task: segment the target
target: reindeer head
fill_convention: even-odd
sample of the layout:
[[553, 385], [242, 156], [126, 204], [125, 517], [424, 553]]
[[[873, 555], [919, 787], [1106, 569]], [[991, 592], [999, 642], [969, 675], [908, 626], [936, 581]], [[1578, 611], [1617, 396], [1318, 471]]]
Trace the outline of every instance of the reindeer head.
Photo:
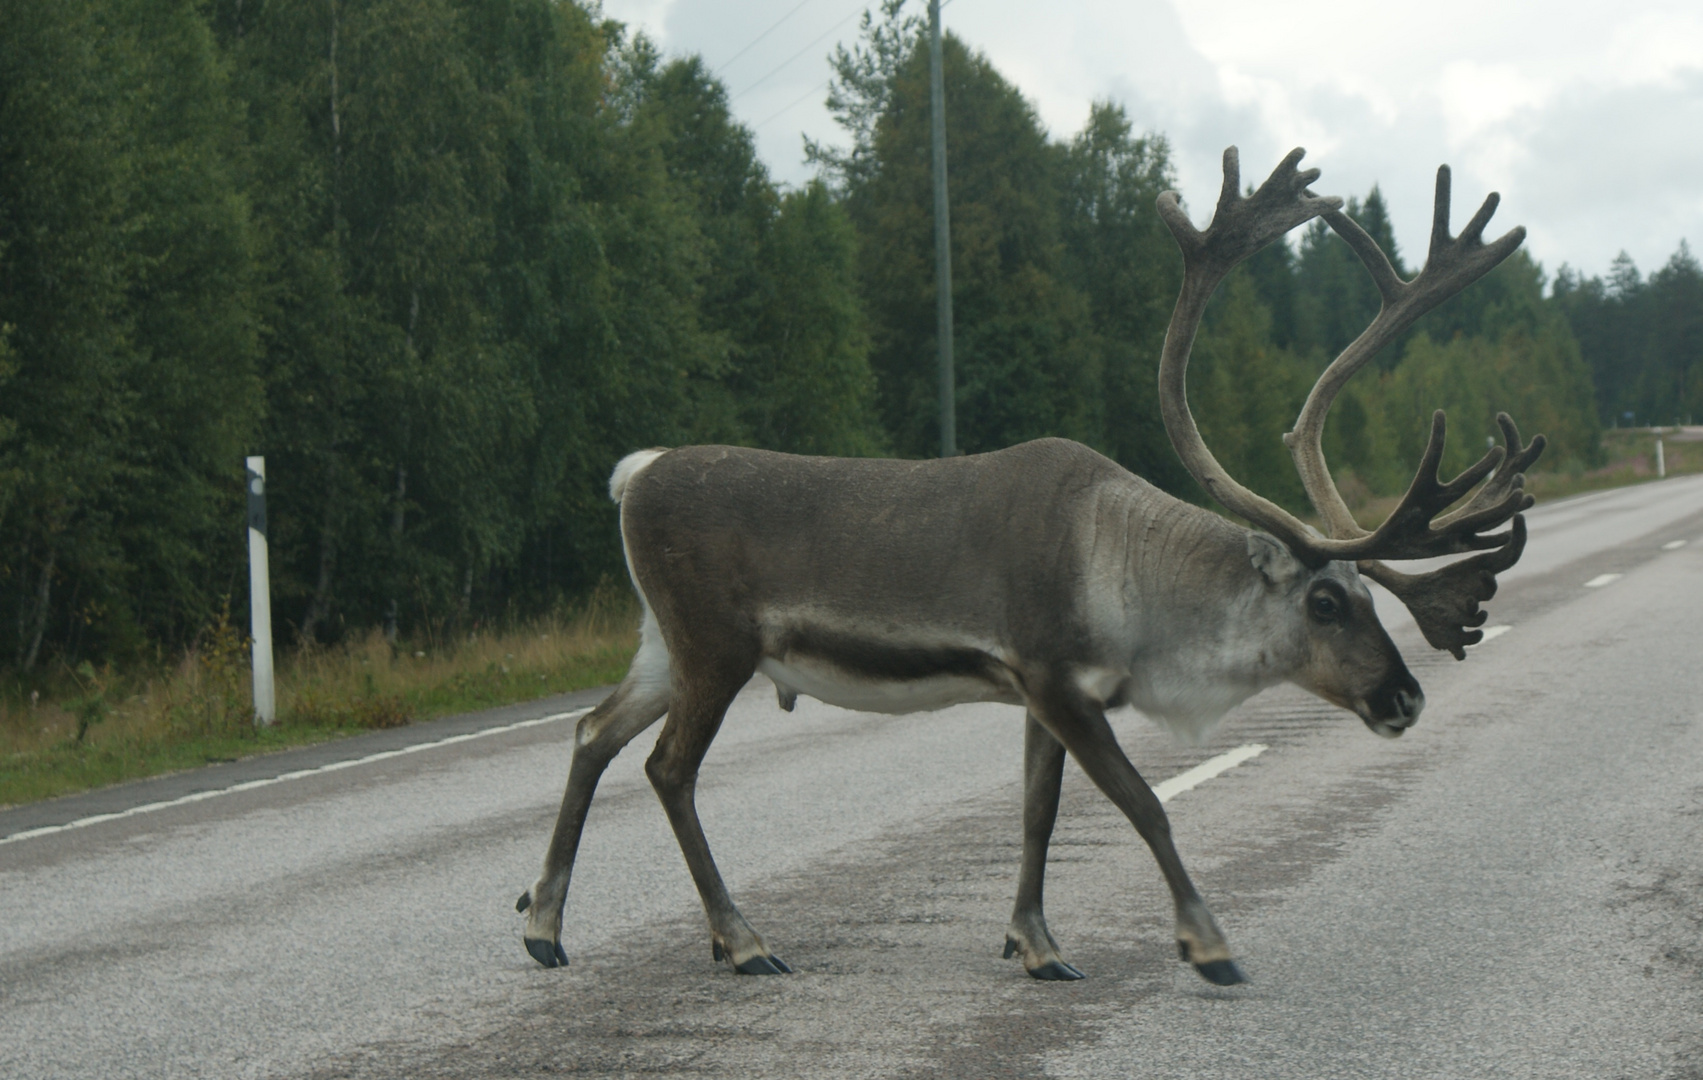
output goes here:
[[[1480, 603], [1495, 594], [1495, 576], [1517, 562], [1527, 537], [1521, 513], [1535, 501], [1523, 488], [1524, 472], [1543, 451], [1543, 435], [1525, 445], [1507, 414], [1497, 416], [1506, 441], [1448, 483], [1438, 478], [1445, 437], [1444, 413], [1435, 413], [1426, 450], [1406, 495], [1383, 523], [1369, 532], [1356, 523], [1330, 476], [1321, 445], [1325, 417], [1335, 396], [1354, 373], [1419, 317], [1487, 273], [1520, 246], [1525, 231], [1518, 227], [1487, 245], [1481, 236], [1500, 199], [1493, 192], [1457, 238], [1449, 236], [1450, 174], [1446, 165], [1438, 170], [1432, 238], [1425, 268], [1411, 281], [1403, 281], [1374, 240], [1340, 210], [1342, 200], [1310, 193], [1319, 170], [1297, 171], [1304, 150], [1292, 150], [1257, 192], [1241, 196], [1237, 150], [1233, 146], [1224, 153], [1223, 186], [1212, 223], [1204, 232], [1193, 227], [1173, 191], [1160, 195], [1157, 208], [1185, 255], [1185, 278], [1166, 338], [1160, 369], [1160, 403], [1166, 430], [1189, 472], [1224, 506], [1275, 537], [1306, 573], [1290, 585], [1295, 603], [1307, 606], [1309, 658], [1294, 680], [1331, 702], [1353, 709], [1380, 734], [1397, 734], [1416, 719], [1424, 699], [1372, 609], [1371, 600], [1354, 569], [1388, 588], [1409, 608], [1429, 643], [1462, 659], [1465, 647], [1482, 640]], [[1321, 216], [1356, 252], [1381, 292], [1382, 306], [1374, 321], [1323, 371], [1286, 440], [1306, 491], [1330, 535], [1322, 536], [1289, 513], [1234, 481], [1206, 448], [1186, 403], [1185, 378], [1192, 342], [1211, 294], [1236, 264], [1316, 215]], [[1399, 573], [1379, 560], [1423, 559], [1471, 552], [1481, 553], [1418, 576]], [[1445, 512], [1471, 492], [1465, 506]]]

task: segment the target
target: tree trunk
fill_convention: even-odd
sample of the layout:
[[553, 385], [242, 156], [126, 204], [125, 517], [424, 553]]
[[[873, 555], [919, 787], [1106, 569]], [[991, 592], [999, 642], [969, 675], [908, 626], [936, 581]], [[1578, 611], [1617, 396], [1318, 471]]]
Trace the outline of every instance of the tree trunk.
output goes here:
[[[330, 118], [333, 137], [334, 165], [340, 173], [341, 158], [340, 119], [338, 107], [338, 79], [337, 56], [338, 28], [338, 0], [329, 0], [330, 22], [330, 35], [328, 55], [329, 65], [329, 96]], [[334, 183], [333, 192], [334, 204], [337, 197], [337, 189]]]
[[405, 505], [407, 478], [407, 468], [405, 464], [397, 464], [397, 480], [391, 525], [391, 537], [393, 556], [392, 594], [387, 603], [384, 631], [386, 641], [394, 647], [398, 632], [398, 613], [399, 603], [396, 595], [401, 585], [400, 579], [402, 543], [405, 520]]
[[457, 629], [465, 630], [469, 622], [471, 597], [474, 581], [474, 558], [469, 554], [467, 565], [465, 569], [457, 611]]
[[[56, 553], [50, 548], [37, 585], [34, 608], [32, 616], [33, 626], [26, 634], [20, 634], [20, 648], [24, 650], [20, 658], [19, 667], [24, 673], [32, 670], [38, 657], [48, 618], [51, 595], [52, 578], [56, 563]], [[23, 648], [26, 635], [28, 640], [27, 650]]]
[[[402, 584], [400, 578], [405, 512], [407, 469], [405, 464], [399, 463], [397, 467], [397, 482], [391, 527], [392, 558], [394, 571], [390, 597], [387, 604], [384, 631], [387, 642], [394, 647], [398, 632], [398, 613], [399, 603], [397, 596]], [[419, 296], [417, 285], [411, 288], [410, 305], [405, 338], [405, 351], [412, 357], [416, 351], [414, 338], [419, 312]], [[405, 451], [408, 444], [408, 426], [405, 413], [402, 442]]]
[[319, 564], [315, 593], [299, 631], [300, 640], [304, 643], [315, 642], [317, 626], [329, 616], [330, 594], [336, 559], [336, 537], [334, 527], [334, 502], [328, 500], [321, 530]]

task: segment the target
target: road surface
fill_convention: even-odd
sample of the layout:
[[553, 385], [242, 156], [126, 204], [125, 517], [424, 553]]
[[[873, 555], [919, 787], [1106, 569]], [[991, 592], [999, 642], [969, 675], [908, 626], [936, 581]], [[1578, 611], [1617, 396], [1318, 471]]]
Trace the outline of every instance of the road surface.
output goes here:
[[907, 718], [860, 716], [804, 700], [787, 715], [760, 678], [739, 700], [706, 762], [699, 791], [703, 823], [741, 909], [796, 974], [748, 979], [713, 963], [695, 892], [642, 769], [648, 735], [610, 768], [593, 807], [567, 911], [568, 970], [543, 971], [522, 950], [514, 899], [536, 874], [566, 773], [575, 699], [555, 699], [0, 812], [0, 1077], [65, 1077], [997, 1077], [1703, 1077], [1703, 478], [1684, 478], [1537, 507], [1527, 552], [1489, 608], [1500, 633], [1457, 663], [1426, 648], [1397, 604], [1379, 604], [1429, 698], [1422, 721], [1400, 741], [1376, 739], [1356, 718], [1289, 688], [1266, 692], [1235, 712], [1206, 746], [1179, 746], [1133, 713], [1115, 721], [1131, 759], [1155, 783], [1241, 747], [1266, 747], [1168, 801], [1178, 846], [1252, 982], [1224, 991], [1175, 961], [1169, 901], [1150, 856], [1112, 806], [1070, 765], [1048, 878], [1048, 921], [1085, 982], [1037, 983], [1000, 955], [1018, 861], [1021, 727], [1019, 711], [990, 704]]

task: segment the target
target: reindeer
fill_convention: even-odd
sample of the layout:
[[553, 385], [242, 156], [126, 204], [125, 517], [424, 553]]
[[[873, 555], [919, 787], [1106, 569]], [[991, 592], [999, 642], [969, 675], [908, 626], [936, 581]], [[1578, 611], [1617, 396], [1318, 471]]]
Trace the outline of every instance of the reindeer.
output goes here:
[[[1525, 544], [1523, 472], [1543, 450], [1543, 436], [1524, 446], [1511, 419], [1498, 417], [1506, 442], [1450, 482], [1438, 480], [1446, 423], [1438, 411], [1418, 471], [1400, 505], [1372, 532], [1360, 527], [1334, 487], [1320, 445], [1326, 411], [1348, 378], [1417, 317], [1488, 272], [1522, 242], [1522, 227], [1487, 245], [1481, 235], [1499, 200], [1492, 193], [1458, 238], [1449, 236], [1450, 174], [1439, 169], [1428, 264], [1413, 281], [1402, 281], [1375, 242], [1329, 199], [1308, 190], [1319, 170], [1297, 171], [1304, 151], [1294, 149], [1255, 193], [1240, 195], [1237, 149], [1225, 151], [1222, 192], [1209, 229], [1195, 229], [1172, 191], [1159, 196], [1158, 210], [1184, 253], [1185, 277], [1161, 355], [1162, 420], [1185, 466], [1212, 496], [1254, 529], [1173, 498], [1082, 444], [1048, 438], [985, 454], [923, 461], [814, 458], [718, 445], [639, 451], [618, 463], [611, 481], [628, 566], [643, 609], [639, 647], [629, 672], [612, 694], [579, 722], [566, 791], [540, 876], [520, 898], [526, 950], [546, 968], [568, 963], [559, 939], [562, 913], [587, 810], [602, 771], [633, 737], [668, 715], [646, 767], [703, 901], [716, 959], [747, 975], [790, 972], [739, 913], [717, 870], [693, 804], [698, 769], [731, 701], [758, 671], [772, 680], [785, 710], [802, 694], [852, 709], [898, 714], [986, 700], [1026, 709], [1022, 865], [1005, 950], [1039, 980], [1081, 979], [1046, 926], [1042, 881], [1067, 752], [1132, 823], [1155, 857], [1174, 899], [1179, 956], [1215, 985], [1243, 982], [1224, 935], [1184, 870], [1159, 801], [1119, 747], [1105, 712], [1128, 704], [1181, 734], [1198, 733], [1258, 691], [1286, 680], [1358, 715], [1378, 735], [1397, 737], [1419, 718], [1425, 697], [1377, 616], [1363, 577], [1383, 583], [1410, 608], [1429, 643], [1460, 658], [1479, 639], [1497, 574], [1516, 563]], [[1210, 295], [1236, 263], [1321, 214], [1365, 263], [1383, 296], [1380, 314], [1319, 378], [1286, 441], [1327, 536], [1237, 483], [1207, 450], [1185, 401], [1185, 375], [1193, 338]], [[1475, 553], [1419, 576], [1400, 573], [1381, 562]]]

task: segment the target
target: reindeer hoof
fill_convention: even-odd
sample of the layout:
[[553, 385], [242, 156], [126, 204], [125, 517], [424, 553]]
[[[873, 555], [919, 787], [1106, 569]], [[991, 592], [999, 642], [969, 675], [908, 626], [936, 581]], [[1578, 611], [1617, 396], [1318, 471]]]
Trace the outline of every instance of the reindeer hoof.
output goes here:
[[735, 967], [736, 973], [744, 975], [771, 975], [792, 973], [792, 969], [783, 961], [773, 956], [758, 955], [749, 959]]
[[563, 967], [568, 966], [568, 958], [560, 943], [536, 938], [525, 938], [524, 942], [527, 952], [539, 963], [546, 968]]
[[531, 905], [530, 889], [521, 894], [515, 905], [515, 910], [520, 913], [524, 913]]
[[[1034, 968], [1026, 968], [1028, 974], [1033, 978], [1045, 981], [1073, 981], [1085, 978], [1085, 974], [1071, 965], [1061, 960], [1056, 959]], [[1004, 948], [1003, 957], [1008, 960], [1021, 952], [1022, 946], [1014, 936], [1008, 934]]]
[[1084, 979], [1085, 974], [1070, 964], [1056, 960], [1047, 963], [1037, 968], [1028, 970], [1028, 974], [1034, 979], [1046, 981], [1074, 981]]
[[1199, 974], [1208, 981], [1218, 986], [1228, 986], [1246, 983], [1248, 981], [1233, 961], [1227, 960], [1218, 960], [1193, 965]]

